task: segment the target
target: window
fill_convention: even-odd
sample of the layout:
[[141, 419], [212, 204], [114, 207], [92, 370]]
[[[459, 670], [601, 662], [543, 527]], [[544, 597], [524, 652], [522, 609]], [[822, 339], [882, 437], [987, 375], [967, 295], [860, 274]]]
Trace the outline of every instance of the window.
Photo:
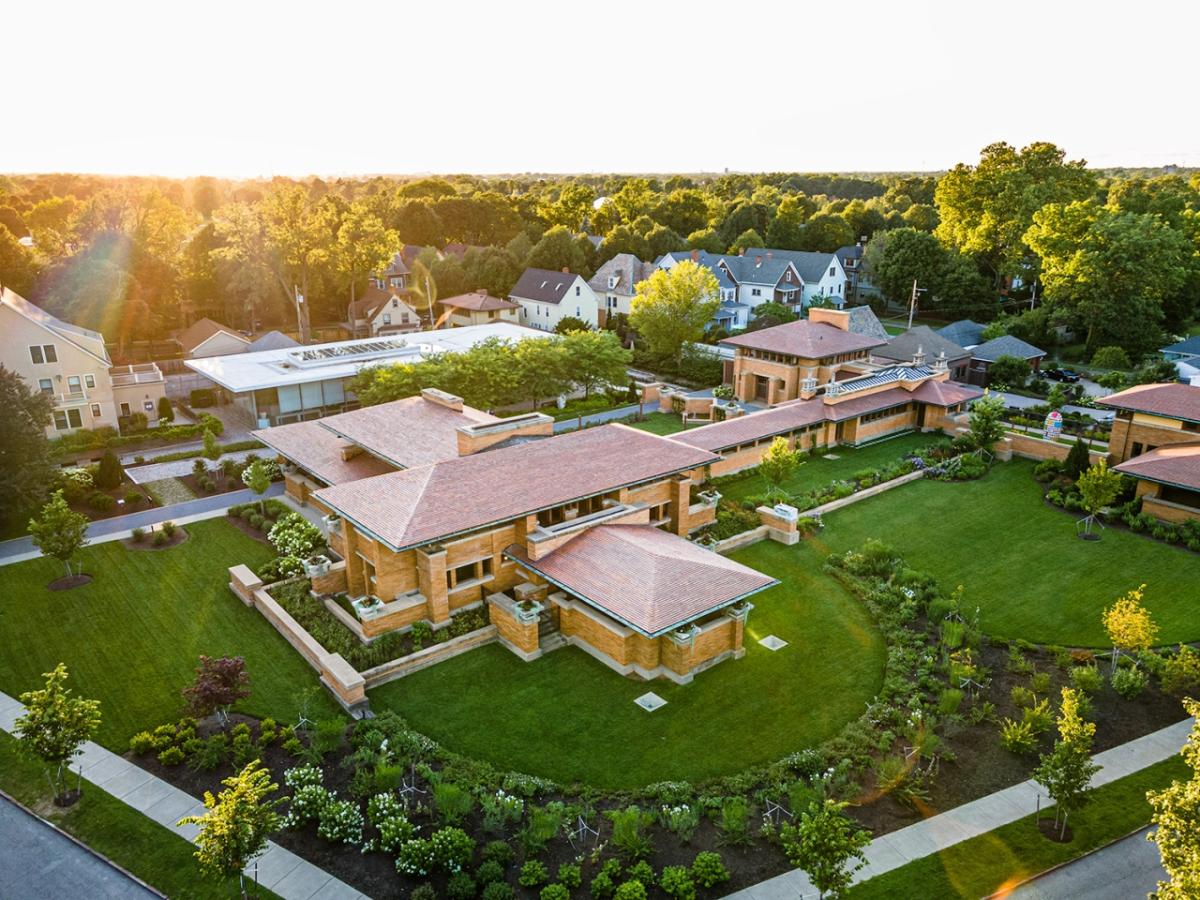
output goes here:
[[68, 386], [68, 392], [72, 394], [77, 394], [82, 393], [81, 380], [79, 376], [69, 376], [67, 380]]
[[64, 411], [54, 411], [54, 423], [56, 430], [66, 430], [82, 427], [82, 418], [79, 409], [71, 409]]
[[84, 376], [84, 382], [85, 386], [89, 389], [94, 389], [96, 385], [95, 384], [95, 377], [89, 374]]
[[831, 266], [829, 272], [829, 276], [834, 276], [836, 272], [836, 267]]
[[56, 350], [54, 344], [48, 345], [33, 345], [29, 347], [31, 359], [34, 364], [55, 363], [57, 362]]
[[755, 297], [761, 296], [761, 290], [758, 288], [753, 288], [751, 291], [751, 295]]
[[101, 408], [100, 404], [93, 403], [91, 406], [91, 411], [94, 418], [98, 418], [102, 416]]
[[130, 405], [126, 402], [122, 402], [120, 405], [120, 415], [124, 417], [128, 417], [131, 413]]
[[577, 297], [580, 296], [581, 288], [577, 285], [575, 288], [575, 294]]
[[53, 394], [53, 384], [52, 379], [47, 378], [39, 379], [39, 387], [42, 393], [49, 394]]
[[391, 325], [391, 314], [386, 312], [383, 316], [383, 325]]
[[617, 281], [617, 276], [609, 276], [608, 281], [608, 288], [611, 290], [615, 288]]
[[576, 316], [577, 318], [581, 318], [581, 307], [577, 304], [576, 311]]
[[490, 556], [486, 558], [458, 566], [446, 573], [448, 590], [453, 591], [460, 586], [464, 588], [474, 586], [481, 581], [490, 579], [493, 573], [493, 560]]
[[791, 276], [791, 272], [792, 271], [789, 270], [785, 271], [785, 281], [790, 283], [792, 280]]

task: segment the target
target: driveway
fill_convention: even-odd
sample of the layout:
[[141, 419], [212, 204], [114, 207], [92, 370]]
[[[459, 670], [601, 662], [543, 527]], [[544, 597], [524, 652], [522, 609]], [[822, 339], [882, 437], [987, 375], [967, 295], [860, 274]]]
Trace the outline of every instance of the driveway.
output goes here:
[[152, 900], [163, 896], [15, 803], [6, 796], [0, 795], [0, 888], [0, 895], [27, 900], [62, 900], [68, 898]]
[[1151, 829], [1147, 828], [1074, 861], [1013, 890], [1008, 896], [1012, 900], [1072, 900], [1085, 897], [1089, 900], [1125, 900], [1136, 897], [1145, 897], [1155, 890], [1157, 881], [1167, 877], [1161, 865], [1157, 846], [1146, 840], [1146, 834]]

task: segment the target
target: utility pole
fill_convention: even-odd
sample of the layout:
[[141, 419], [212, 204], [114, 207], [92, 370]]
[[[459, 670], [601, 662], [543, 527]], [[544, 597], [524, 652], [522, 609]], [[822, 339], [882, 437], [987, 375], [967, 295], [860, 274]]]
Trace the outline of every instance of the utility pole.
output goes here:
[[918, 301], [919, 294], [926, 292], [927, 289], [918, 288], [916, 279], [914, 278], [910, 303], [910, 308], [908, 320], [908, 330], [911, 330], [914, 318], [916, 306]]
[[1036, 278], [1033, 283], [1032, 288], [1030, 300], [1030, 308], [1031, 312], [1034, 309], [1036, 301], [1036, 294], [1038, 283]]
[[294, 299], [297, 317], [298, 327], [300, 334], [301, 343], [307, 345], [310, 337], [308, 325], [308, 318], [304, 295], [299, 292], [298, 287], [294, 284]]

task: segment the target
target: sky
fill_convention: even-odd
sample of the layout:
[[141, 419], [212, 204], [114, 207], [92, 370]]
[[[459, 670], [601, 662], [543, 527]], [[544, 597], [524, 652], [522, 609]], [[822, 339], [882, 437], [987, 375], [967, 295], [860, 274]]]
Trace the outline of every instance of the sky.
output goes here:
[[0, 172], [76, 172], [230, 177], [434, 173], [809, 171], [930, 171], [977, 160], [980, 148], [1000, 140], [1019, 146], [1047, 139], [1095, 166], [1200, 165], [1200, 122], [1194, 40], [1200, 29], [1200, 2], [981, 2], [729, 3], [608, 0], [587, 3], [359, 2], [324, 3], [210, 0], [202, 4], [9, 0], [0, 15], [0, 54], [7, 77], [0, 108]]

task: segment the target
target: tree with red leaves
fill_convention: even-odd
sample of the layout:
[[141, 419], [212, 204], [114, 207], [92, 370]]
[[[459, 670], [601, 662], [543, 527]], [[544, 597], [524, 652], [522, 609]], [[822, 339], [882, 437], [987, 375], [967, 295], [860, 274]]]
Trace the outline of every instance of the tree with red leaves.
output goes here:
[[226, 723], [228, 708], [236, 702], [251, 695], [249, 675], [243, 657], [224, 657], [216, 659], [201, 655], [194, 682], [182, 692], [187, 701], [189, 710], [196, 718], [203, 718], [215, 712], [222, 725]]

